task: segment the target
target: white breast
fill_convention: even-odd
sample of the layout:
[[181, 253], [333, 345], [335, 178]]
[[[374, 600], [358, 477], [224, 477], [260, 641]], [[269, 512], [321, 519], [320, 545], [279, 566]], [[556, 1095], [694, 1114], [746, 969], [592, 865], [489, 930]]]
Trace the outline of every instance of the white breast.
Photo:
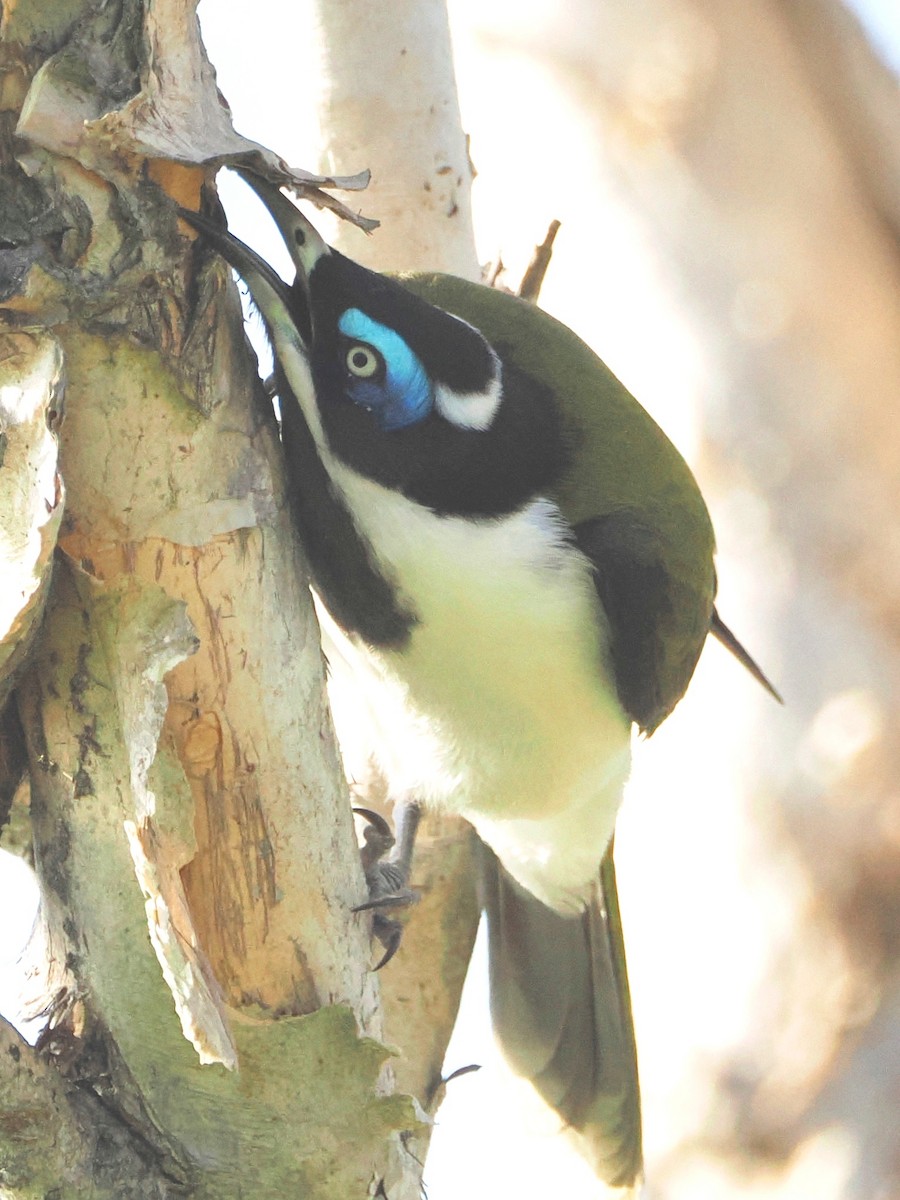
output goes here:
[[329, 620], [332, 706], [343, 746], [358, 739], [363, 712], [381, 766], [395, 795], [413, 794], [465, 816], [525, 887], [556, 909], [576, 908], [593, 880], [610, 835], [630, 765], [630, 723], [619, 705], [606, 665], [606, 626], [585, 558], [563, 541], [564, 528], [554, 505], [544, 499], [505, 519], [477, 521], [441, 517], [331, 459], [328, 468], [386, 573], [395, 580], [420, 619], [404, 651], [375, 653], [350, 643]]

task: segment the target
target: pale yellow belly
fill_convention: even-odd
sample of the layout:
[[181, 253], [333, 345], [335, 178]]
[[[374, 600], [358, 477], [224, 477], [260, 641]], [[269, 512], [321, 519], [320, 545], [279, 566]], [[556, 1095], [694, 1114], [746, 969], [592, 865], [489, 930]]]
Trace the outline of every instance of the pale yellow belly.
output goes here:
[[556, 908], [572, 908], [589, 889], [610, 836], [630, 765], [630, 722], [620, 706], [608, 668], [606, 624], [586, 560], [565, 541], [565, 529], [554, 506], [545, 500], [502, 520], [476, 522], [439, 516], [337, 465], [334, 474], [388, 578], [394, 578], [419, 621], [403, 651], [368, 651], [331, 632], [343, 645], [331, 653], [333, 707], [342, 745], [357, 742], [365, 725], [394, 796], [413, 794], [466, 817], [524, 886]]

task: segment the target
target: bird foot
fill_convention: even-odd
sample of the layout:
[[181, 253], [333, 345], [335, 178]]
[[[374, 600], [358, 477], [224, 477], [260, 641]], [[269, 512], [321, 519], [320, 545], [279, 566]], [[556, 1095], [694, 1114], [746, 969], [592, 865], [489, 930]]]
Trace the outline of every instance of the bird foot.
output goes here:
[[403, 925], [380, 910], [409, 906], [419, 899], [418, 893], [408, 887], [416, 833], [421, 816], [421, 807], [417, 802], [405, 801], [395, 807], [396, 837], [382, 814], [366, 808], [354, 807], [353, 812], [365, 819], [364, 842], [360, 855], [369, 895], [369, 900], [353, 908], [352, 912], [373, 911], [372, 932], [386, 950], [373, 970], [379, 970], [394, 957], [402, 939]]

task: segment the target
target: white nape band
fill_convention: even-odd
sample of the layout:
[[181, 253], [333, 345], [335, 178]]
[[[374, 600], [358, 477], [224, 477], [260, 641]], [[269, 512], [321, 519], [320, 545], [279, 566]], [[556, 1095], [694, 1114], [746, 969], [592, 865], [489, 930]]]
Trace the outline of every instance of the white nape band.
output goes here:
[[480, 431], [486, 430], [491, 426], [502, 398], [502, 384], [499, 361], [496, 361], [496, 375], [482, 392], [462, 393], [456, 392], [443, 383], [438, 383], [435, 388], [435, 406], [440, 415], [457, 427]]

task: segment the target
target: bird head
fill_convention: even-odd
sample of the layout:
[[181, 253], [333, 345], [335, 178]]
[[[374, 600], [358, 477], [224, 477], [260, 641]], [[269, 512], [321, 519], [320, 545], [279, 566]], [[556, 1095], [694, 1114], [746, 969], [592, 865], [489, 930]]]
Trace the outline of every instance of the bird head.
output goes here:
[[[302, 212], [272, 184], [241, 172], [265, 204], [285, 242], [297, 274], [288, 286], [258, 254], [223, 228], [194, 212], [179, 210], [182, 218], [201, 232], [243, 278], [268, 327], [277, 362], [321, 446], [360, 472], [444, 514], [492, 516], [513, 511], [538, 493], [558, 473], [561, 448], [558, 419], [546, 387], [503, 361], [502, 354], [471, 324], [421, 298], [397, 279], [369, 270], [329, 246]], [[291, 363], [302, 357], [312, 379], [311, 395], [291, 376]]]

